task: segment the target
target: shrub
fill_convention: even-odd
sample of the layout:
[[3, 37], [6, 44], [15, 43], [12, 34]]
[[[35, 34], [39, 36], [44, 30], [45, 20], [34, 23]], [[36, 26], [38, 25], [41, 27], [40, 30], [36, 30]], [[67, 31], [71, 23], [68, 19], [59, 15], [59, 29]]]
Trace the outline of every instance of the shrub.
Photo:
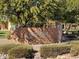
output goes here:
[[46, 59], [48, 57], [56, 57], [58, 55], [68, 53], [70, 52], [71, 46], [69, 45], [50, 45], [46, 46], [42, 46], [40, 52], [41, 53], [41, 57], [45, 58]]
[[31, 57], [33, 56], [34, 58], [33, 50], [31, 46], [19, 46], [14, 48], [13, 48], [8, 51], [9, 59], [11, 59], [11, 57], [14, 58], [12, 57], [17, 58], [19, 58], [26, 57], [24, 58]]
[[70, 54], [73, 56], [75, 56], [79, 55], [79, 45], [78, 47], [79, 43], [79, 40], [75, 40], [70, 42], [71, 46]]
[[72, 45], [70, 53], [72, 56], [76, 56], [79, 55], [79, 48], [78, 44], [73, 44], [75, 45]]
[[15, 57], [11, 56], [9, 56], [8, 59], [17, 59]]
[[71, 44], [79, 44], [79, 40], [75, 40], [77, 39], [74, 40], [69, 42]]
[[15, 44], [8, 44], [6, 45], [1, 45], [0, 48], [0, 53], [8, 54], [7, 53], [9, 52], [7, 51], [14, 47], [19, 46]]

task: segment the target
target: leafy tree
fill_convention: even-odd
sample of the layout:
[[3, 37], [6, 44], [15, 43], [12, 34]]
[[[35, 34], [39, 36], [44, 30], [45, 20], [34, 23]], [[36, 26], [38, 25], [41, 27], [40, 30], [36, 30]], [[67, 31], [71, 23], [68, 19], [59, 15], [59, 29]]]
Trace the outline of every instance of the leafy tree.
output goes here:
[[78, 8], [79, 4], [79, 0], [1, 0], [0, 3], [0, 15], [5, 15], [8, 19], [10, 21], [13, 23], [21, 25], [29, 26], [33, 26], [37, 27], [40, 26], [49, 25], [48, 21], [49, 23], [49, 20], [53, 21], [51, 20], [61, 21], [61, 20], [65, 22], [71, 22], [72, 23], [77, 22], [77, 21], [79, 18], [79, 6]]
[[66, 6], [67, 6], [66, 12], [64, 16], [66, 17], [64, 18], [68, 21], [66, 22], [71, 22], [72, 23], [77, 22], [77, 18], [79, 17], [77, 17], [79, 14], [79, 6], [78, 8], [79, 4], [79, 0], [67, 0]]
[[74, 10], [79, 10], [79, 0], [67, 0], [67, 10], [71, 11]]
[[[79, 0], [65, 0], [67, 1], [66, 4], [66, 11], [64, 15], [64, 22], [69, 23], [79, 23], [79, 19], [78, 21], [79, 17], [79, 6], [78, 8], [79, 4]], [[68, 30], [67, 28], [67, 32], [71, 27], [71, 24], [70, 24]]]
[[42, 26], [48, 22], [48, 20], [50, 20], [51, 18], [51, 20], [55, 19], [56, 20], [63, 19], [63, 16], [65, 8], [65, 4], [66, 0], [9, 0], [5, 1], [7, 0], [2, 0], [0, 3], [0, 11], [1, 15], [6, 15], [10, 21], [14, 22], [15, 23], [22, 24], [26, 25], [24, 24], [31, 26]]

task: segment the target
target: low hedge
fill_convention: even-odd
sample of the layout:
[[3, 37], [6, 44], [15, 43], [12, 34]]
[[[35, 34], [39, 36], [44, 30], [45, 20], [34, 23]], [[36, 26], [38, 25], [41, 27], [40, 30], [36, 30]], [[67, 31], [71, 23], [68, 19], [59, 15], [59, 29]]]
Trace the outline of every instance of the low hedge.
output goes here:
[[76, 56], [79, 55], [79, 40], [76, 40], [68, 42], [71, 44], [71, 48], [70, 53], [72, 56]]
[[49, 45], [47, 46], [42, 46], [40, 50], [41, 56], [42, 57], [45, 59], [49, 57], [56, 57], [57, 55], [66, 54], [64, 53], [69, 53], [71, 49], [71, 46], [69, 45]]
[[15, 47], [19, 45], [13, 44], [8, 44], [6, 45], [0, 45], [0, 53], [8, 54], [6, 53], [8, 53], [8, 49], [9, 51], [10, 49]]
[[70, 49], [70, 54], [73, 56], [78, 56], [79, 54], [79, 45], [78, 47], [79, 44], [72, 44], [71, 51]]
[[34, 51], [31, 46], [20, 46], [13, 48], [8, 51], [9, 59], [18, 58], [23, 58], [21, 57], [30, 58], [28, 57], [33, 58], [34, 56], [33, 51]]

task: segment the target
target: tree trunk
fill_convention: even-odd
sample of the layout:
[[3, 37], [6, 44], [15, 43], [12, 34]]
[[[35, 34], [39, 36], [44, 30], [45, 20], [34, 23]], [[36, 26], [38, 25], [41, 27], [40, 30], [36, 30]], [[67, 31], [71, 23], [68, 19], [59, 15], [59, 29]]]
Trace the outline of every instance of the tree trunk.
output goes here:
[[58, 42], [61, 43], [62, 39], [62, 23], [58, 21], [56, 21], [56, 28], [58, 31]]

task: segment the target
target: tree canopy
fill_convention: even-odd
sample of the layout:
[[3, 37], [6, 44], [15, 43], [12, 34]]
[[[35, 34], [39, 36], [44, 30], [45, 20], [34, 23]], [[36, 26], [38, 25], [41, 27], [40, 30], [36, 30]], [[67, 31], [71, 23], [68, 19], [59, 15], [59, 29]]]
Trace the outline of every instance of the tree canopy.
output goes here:
[[79, 6], [78, 8], [79, 4], [79, 0], [1, 0], [0, 3], [0, 15], [5, 15], [10, 21], [14, 23], [27, 25], [30, 26], [42, 26], [46, 24], [49, 20], [59, 20], [57, 21], [62, 20], [66, 22], [72, 22], [72, 23], [76, 21], [77, 20], [79, 16], [78, 17], [79, 13]]
[[67, 22], [72, 22], [70, 23], [78, 22], [79, 12], [79, 6], [78, 8], [79, 4], [79, 0], [67, 0], [66, 6], [67, 6], [66, 12], [65, 15], [64, 15]]

